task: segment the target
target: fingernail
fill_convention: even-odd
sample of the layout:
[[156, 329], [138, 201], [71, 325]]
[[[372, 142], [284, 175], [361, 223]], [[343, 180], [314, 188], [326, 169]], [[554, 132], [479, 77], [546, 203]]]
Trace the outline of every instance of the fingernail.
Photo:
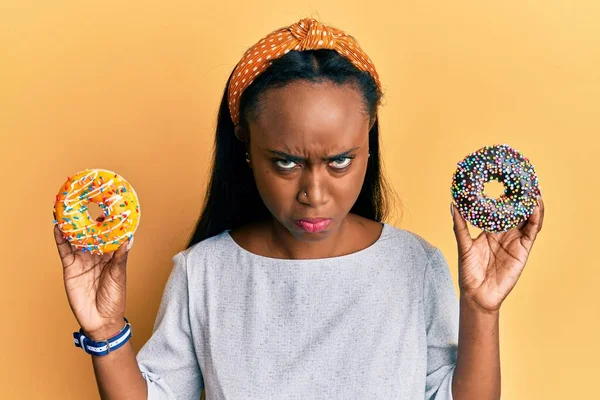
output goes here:
[[451, 212], [451, 216], [454, 217], [454, 205], [452, 202], [450, 208]]
[[131, 237], [131, 238], [126, 248], [126, 251], [129, 252], [132, 247], [134, 241], [134, 237]]

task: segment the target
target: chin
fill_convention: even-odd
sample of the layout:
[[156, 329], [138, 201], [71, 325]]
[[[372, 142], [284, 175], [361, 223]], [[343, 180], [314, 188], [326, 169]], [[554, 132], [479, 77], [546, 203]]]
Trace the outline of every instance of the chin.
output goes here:
[[316, 242], [321, 241], [329, 237], [335, 228], [333, 220], [325, 227], [323, 229], [319, 229], [315, 231], [307, 227], [303, 227], [296, 224], [295, 220], [291, 220], [286, 226], [288, 230], [293, 236], [299, 240], [307, 242]]
[[301, 231], [299, 232], [294, 233], [294, 236], [298, 238], [300, 240], [307, 242], [318, 242], [323, 240], [329, 237], [330, 236], [330, 232], [326, 230], [327, 231], [323, 231], [316, 233], [309, 233]]

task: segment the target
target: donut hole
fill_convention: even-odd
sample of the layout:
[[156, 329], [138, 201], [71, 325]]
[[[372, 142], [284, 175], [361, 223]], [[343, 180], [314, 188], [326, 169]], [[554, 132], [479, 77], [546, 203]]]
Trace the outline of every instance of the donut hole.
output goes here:
[[103, 210], [101, 209], [99, 205], [93, 202], [89, 202], [86, 207], [87, 207], [89, 213], [93, 221], [103, 221], [105, 217]]
[[502, 183], [496, 179], [494, 179], [484, 184], [484, 193], [487, 197], [497, 199], [501, 197], [505, 192], [506, 188], [503, 183]]

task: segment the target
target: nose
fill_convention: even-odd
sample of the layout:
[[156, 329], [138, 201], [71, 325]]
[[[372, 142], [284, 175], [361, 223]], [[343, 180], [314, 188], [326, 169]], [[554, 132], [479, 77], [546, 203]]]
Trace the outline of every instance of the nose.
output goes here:
[[330, 197], [329, 177], [326, 171], [321, 168], [315, 167], [310, 167], [303, 170], [299, 183], [298, 200], [302, 203], [314, 207], [318, 207], [324, 205], [329, 201]]

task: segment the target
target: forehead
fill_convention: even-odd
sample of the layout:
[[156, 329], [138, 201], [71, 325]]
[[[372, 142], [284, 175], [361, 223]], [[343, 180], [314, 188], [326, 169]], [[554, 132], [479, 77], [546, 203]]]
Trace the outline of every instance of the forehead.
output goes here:
[[254, 120], [250, 122], [250, 132], [252, 141], [260, 147], [283, 149], [302, 154], [340, 149], [360, 145], [368, 140], [369, 117], [361, 94], [358, 89], [350, 85], [337, 85], [331, 82], [315, 83], [297, 81], [280, 88], [273, 88], [266, 91], [260, 98], [258, 114]]

